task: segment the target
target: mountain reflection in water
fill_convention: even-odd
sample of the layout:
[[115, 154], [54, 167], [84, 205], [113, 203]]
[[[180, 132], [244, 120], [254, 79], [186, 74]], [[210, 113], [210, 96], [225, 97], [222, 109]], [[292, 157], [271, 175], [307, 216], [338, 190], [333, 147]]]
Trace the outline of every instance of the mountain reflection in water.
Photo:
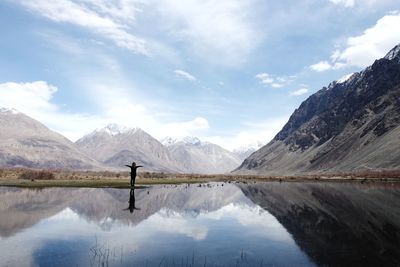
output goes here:
[[288, 231], [302, 250], [319, 266], [400, 266], [400, 189], [399, 184], [364, 184], [294, 183], [272, 184], [264, 183], [264, 184], [240, 186], [245, 195], [255, 203], [271, 213]]
[[99, 265], [120, 266], [307, 266], [400, 266], [400, 241], [400, 191], [397, 185], [381, 184], [280, 183], [234, 184], [213, 183], [206, 185], [153, 186], [148, 188], [132, 190], [118, 189], [84, 189], [53, 188], [38, 190], [0, 188], [0, 266], [95, 266]]

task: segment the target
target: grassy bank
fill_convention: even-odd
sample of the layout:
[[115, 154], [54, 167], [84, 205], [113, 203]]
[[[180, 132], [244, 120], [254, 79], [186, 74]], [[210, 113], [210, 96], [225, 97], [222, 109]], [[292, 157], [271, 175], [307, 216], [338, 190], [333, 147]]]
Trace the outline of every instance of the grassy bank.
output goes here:
[[[0, 186], [10, 186], [34, 188], [53, 187], [99, 187], [122, 188], [130, 188], [130, 178], [128, 172], [104, 172], [82, 171], [78, 172], [74, 171], [56, 170], [41, 170], [41, 171], [25, 169], [0, 169]], [[139, 173], [136, 184], [141, 185], [166, 184], [201, 183], [214, 182], [225, 182], [229, 183], [236, 182], [247, 183], [261, 181], [300, 182], [308, 182], [312, 181], [323, 182], [327, 181], [332, 182], [357, 182], [364, 183], [368, 182], [385, 181], [396, 182], [400, 181], [400, 172], [388, 172], [387, 172], [339, 174], [307, 175], [297, 176], [267, 176], [245, 175], [214, 175], [180, 174], [154, 173], [145, 172]]]

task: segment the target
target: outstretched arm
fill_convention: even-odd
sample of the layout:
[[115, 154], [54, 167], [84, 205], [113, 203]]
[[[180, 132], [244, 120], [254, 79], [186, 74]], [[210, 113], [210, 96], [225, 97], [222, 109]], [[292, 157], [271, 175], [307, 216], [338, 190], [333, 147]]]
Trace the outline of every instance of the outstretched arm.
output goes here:
[[139, 165], [135, 167], [136, 169], [144, 166]]
[[130, 168], [132, 168], [132, 166], [128, 165], [123, 165]]

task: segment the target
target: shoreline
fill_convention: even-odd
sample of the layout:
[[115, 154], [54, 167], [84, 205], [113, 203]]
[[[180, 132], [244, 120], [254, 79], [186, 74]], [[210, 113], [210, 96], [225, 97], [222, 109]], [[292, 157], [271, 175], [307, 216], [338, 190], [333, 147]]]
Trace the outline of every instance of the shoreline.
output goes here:
[[[328, 178], [324, 177], [318, 178], [312, 177], [306, 178], [308, 177], [271, 177], [267, 178], [263, 177], [255, 178], [242, 178], [240, 179], [227, 176], [223, 178], [219, 176], [217, 177], [210, 177], [206, 179], [202, 178], [162, 178], [138, 179], [136, 183], [136, 187], [155, 185], [167, 185], [190, 184], [201, 184], [214, 182], [231, 183], [239, 183], [248, 184], [262, 182], [272, 182], [291, 183], [296, 182], [305, 183], [309, 182], [318, 183], [332, 182], [341, 183], [357, 183], [361, 184], [368, 183], [396, 183], [400, 182], [400, 178], [354, 178], [338, 177]], [[64, 179], [42, 180], [38, 180], [8, 179], [4, 177], [0, 179], [0, 187], [38, 188], [58, 187], [75, 188], [123, 188], [130, 189], [130, 180], [125, 178], [119, 179]]]
[[[215, 182], [236, 183], [277, 182], [335, 182], [358, 183], [375, 183], [379, 182], [383, 183], [390, 182], [395, 183], [400, 182], [400, 170], [398, 171], [386, 171], [342, 173], [323, 173], [292, 175], [259, 175], [219, 174], [177, 174], [157, 172], [140, 172], [137, 177], [136, 184], [145, 186], [154, 185], [194, 184]], [[129, 172], [93, 171], [79, 171], [65, 170], [17, 168], [0, 168], [0, 186], [30, 188], [61, 187], [73, 187], [78, 188], [82, 187], [93, 188], [131, 188]]]

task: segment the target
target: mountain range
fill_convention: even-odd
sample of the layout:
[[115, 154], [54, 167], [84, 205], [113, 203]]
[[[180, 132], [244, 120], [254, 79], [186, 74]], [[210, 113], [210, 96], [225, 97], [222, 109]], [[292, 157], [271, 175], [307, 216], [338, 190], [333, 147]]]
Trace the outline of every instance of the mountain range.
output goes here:
[[66, 138], [48, 128], [41, 123], [16, 110], [2, 108], [0, 112], [0, 167], [19, 167], [88, 170], [125, 170], [124, 164], [129, 164], [133, 161], [144, 166], [143, 170], [150, 171], [176, 173], [186, 173], [217, 174], [229, 172], [240, 164], [240, 158], [233, 153], [217, 145], [201, 141], [195, 137], [174, 138], [170, 137], [163, 139], [164, 145], [140, 128], [129, 128], [115, 124], [109, 124], [103, 128], [97, 129], [73, 143]]
[[400, 168], [400, 45], [396, 45], [384, 58], [377, 60], [363, 71], [353, 74], [346, 79], [333, 82], [308, 98], [294, 112], [282, 130], [275, 136], [273, 140], [244, 160], [235, 173], [245, 173], [277, 175], [294, 175], [299, 173], [338, 172], [344, 172], [363, 171]]
[[241, 161], [239, 156], [215, 144], [200, 141], [198, 138], [189, 137], [179, 138], [166, 137], [161, 141], [168, 149], [173, 156], [187, 172], [194, 173], [205, 173], [207, 174], [224, 173], [228, 172], [240, 165]]
[[400, 45], [396, 45], [385, 57], [375, 61], [372, 65], [363, 70], [331, 83], [306, 99], [294, 112], [282, 130], [267, 144], [261, 147], [261, 143], [237, 149], [231, 152], [217, 145], [191, 137], [178, 138], [168, 137], [159, 141], [139, 128], [128, 128], [112, 124], [96, 130], [73, 143], [61, 135], [52, 131], [39, 122], [18, 111], [10, 109], [0, 109], [0, 167], [17, 167], [50, 168], [88, 170], [89, 169], [103, 169], [122, 170], [124, 165], [134, 161], [144, 166], [147, 171], [189, 173], [222, 174], [235, 169], [234, 173], [245, 174], [286, 175], [364, 171], [400, 168]]
[[135, 160], [137, 164], [145, 166], [146, 170], [165, 172], [180, 172], [184, 171], [178, 165], [167, 148], [154, 138], [141, 129], [137, 128], [130, 129], [114, 124], [110, 124], [103, 128], [98, 129], [76, 141], [79, 148], [91, 157], [109, 167], [122, 168], [125, 164], [129, 164]]

